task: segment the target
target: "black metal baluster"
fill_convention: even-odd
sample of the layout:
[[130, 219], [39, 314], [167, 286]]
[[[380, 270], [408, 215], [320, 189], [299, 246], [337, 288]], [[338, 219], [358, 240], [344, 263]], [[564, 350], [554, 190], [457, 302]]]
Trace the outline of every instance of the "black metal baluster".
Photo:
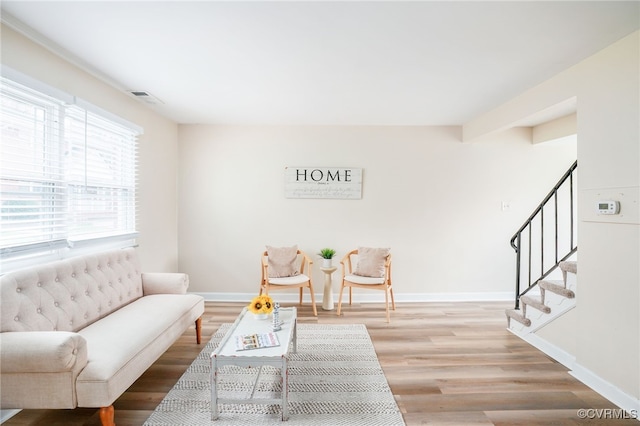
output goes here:
[[528, 252], [528, 287], [530, 287], [532, 282], [531, 283], [532, 259], [532, 227], [530, 222], [529, 227], [529, 236], [528, 241], [529, 245]]
[[574, 247], [574, 204], [573, 181], [573, 170], [570, 176], [570, 227], [571, 225], [570, 234], [570, 246], [572, 250]]
[[555, 219], [554, 217], [555, 227], [555, 255], [554, 259], [556, 264], [558, 263], [558, 197], [557, 188], [554, 192], [554, 200], [555, 204], [554, 213]]
[[519, 232], [517, 238], [517, 245], [518, 249], [516, 251], [516, 276], [515, 309], [519, 309], [520, 292], [520, 288], [521, 260], [521, 239], [523, 233]]
[[542, 208], [540, 212], [540, 240], [541, 244], [540, 253], [541, 262], [540, 269], [540, 275], [544, 275], [544, 208]]

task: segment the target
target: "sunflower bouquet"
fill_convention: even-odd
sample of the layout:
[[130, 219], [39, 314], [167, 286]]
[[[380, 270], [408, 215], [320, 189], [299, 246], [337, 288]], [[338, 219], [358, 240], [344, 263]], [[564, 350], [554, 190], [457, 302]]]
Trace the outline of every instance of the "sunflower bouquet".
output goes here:
[[261, 295], [253, 298], [248, 307], [249, 311], [255, 314], [270, 314], [273, 310], [273, 301], [271, 297], [267, 295]]

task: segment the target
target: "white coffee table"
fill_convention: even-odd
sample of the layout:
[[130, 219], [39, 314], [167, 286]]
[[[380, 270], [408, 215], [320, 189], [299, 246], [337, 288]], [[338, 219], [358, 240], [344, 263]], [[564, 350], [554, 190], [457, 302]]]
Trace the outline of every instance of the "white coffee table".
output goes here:
[[[281, 330], [276, 332], [281, 346], [241, 351], [236, 351], [235, 336], [256, 333], [267, 333], [272, 331], [272, 319], [256, 319], [245, 307], [233, 324], [211, 356], [211, 370], [210, 374], [212, 421], [219, 417], [218, 403], [281, 404], [283, 421], [288, 419], [288, 378], [287, 363], [290, 346], [294, 354], [297, 349], [297, 321], [296, 317], [297, 311], [295, 307], [287, 308], [280, 308], [279, 314], [282, 325]], [[282, 387], [281, 398], [254, 398], [255, 388], [260, 377], [258, 373], [250, 398], [243, 399], [219, 398], [217, 389], [219, 372], [219, 368], [226, 365], [234, 365], [249, 368], [262, 367], [266, 365], [280, 368]]]

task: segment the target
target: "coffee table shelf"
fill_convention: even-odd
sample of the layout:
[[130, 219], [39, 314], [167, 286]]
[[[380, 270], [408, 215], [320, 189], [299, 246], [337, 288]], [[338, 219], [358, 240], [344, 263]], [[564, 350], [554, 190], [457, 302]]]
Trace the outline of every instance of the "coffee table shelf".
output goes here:
[[[212, 420], [218, 419], [219, 415], [218, 404], [230, 403], [245, 404], [281, 404], [283, 421], [288, 419], [288, 372], [287, 368], [288, 356], [290, 352], [295, 353], [297, 349], [297, 311], [295, 307], [287, 308], [280, 308], [279, 312], [282, 328], [276, 333], [281, 346], [240, 351], [236, 350], [235, 336], [259, 333], [267, 333], [272, 331], [272, 320], [256, 319], [245, 307], [223, 338], [221, 342], [211, 355], [211, 370], [210, 374], [211, 386], [211, 400]], [[233, 365], [248, 368], [256, 368], [260, 369], [249, 398], [240, 399], [232, 398], [219, 398], [218, 393], [218, 379], [220, 374], [219, 369], [226, 365]], [[254, 398], [255, 391], [263, 366], [272, 366], [281, 369], [281, 381], [282, 385], [281, 398]]]

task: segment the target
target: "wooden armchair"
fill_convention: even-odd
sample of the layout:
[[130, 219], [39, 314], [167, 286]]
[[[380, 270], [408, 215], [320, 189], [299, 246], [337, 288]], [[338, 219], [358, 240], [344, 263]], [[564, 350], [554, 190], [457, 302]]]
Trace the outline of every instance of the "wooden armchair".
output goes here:
[[[342, 269], [342, 283], [338, 301], [337, 316], [341, 313], [342, 298], [344, 289], [349, 287], [349, 305], [352, 305], [352, 290], [354, 287], [359, 288], [385, 291], [385, 301], [386, 321], [390, 322], [389, 304], [394, 311], [395, 309], [395, 303], [393, 293], [391, 277], [391, 254], [389, 249], [375, 249], [362, 247], [347, 253], [340, 262]], [[353, 268], [353, 259], [358, 259], [355, 268]]]
[[[267, 250], [263, 252], [262, 257], [261, 278], [259, 294], [268, 294], [273, 290], [284, 290], [292, 288], [299, 288], [299, 302], [302, 306], [303, 294], [303, 289], [308, 287], [310, 294], [312, 307], [314, 316], [317, 316], [317, 312], [311, 275], [311, 266], [313, 262], [309, 256], [301, 250], [293, 248], [293, 252], [291, 247], [277, 248], [267, 246]], [[269, 256], [270, 252], [274, 260], [278, 256], [279, 263], [274, 263], [269, 261]], [[281, 263], [282, 258], [288, 258], [289, 260]]]

